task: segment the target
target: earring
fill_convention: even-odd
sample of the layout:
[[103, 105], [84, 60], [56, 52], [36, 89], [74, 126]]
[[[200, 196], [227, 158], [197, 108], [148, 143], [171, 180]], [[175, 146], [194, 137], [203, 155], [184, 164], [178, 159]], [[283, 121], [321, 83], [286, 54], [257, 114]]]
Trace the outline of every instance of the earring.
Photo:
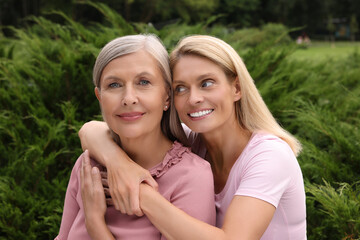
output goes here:
[[168, 108], [167, 104], [166, 106], [165, 104], [164, 110], [166, 111]]

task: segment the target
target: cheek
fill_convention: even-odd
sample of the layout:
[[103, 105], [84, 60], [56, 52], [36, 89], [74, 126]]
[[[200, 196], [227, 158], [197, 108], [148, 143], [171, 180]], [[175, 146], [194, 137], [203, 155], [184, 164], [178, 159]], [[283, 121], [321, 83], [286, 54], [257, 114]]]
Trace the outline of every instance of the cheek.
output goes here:
[[110, 113], [116, 108], [117, 104], [117, 103], [121, 102], [115, 97], [109, 96], [104, 94], [102, 97], [102, 100], [100, 104], [101, 106], [101, 108], [104, 114], [108, 114]]
[[179, 115], [183, 114], [182, 113], [182, 109], [185, 107], [184, 103], [183, 98], [178, 96], [174, 96], [174, 103], [176, 110], [177, 110]]

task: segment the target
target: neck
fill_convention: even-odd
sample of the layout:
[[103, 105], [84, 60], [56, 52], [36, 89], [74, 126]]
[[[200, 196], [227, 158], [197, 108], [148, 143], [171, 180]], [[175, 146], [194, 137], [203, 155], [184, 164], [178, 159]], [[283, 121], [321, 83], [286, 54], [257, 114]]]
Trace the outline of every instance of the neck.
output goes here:
[[210, 162], [212, 169], [214, 180], [215, 193], [220, 193], [224, 187], [227, 181], [230, 172], [232, 167], [248, 143], [251, 136], [251, 132], [242, 128], [238, 122], [235, 120], [231, 122], [228, 122], [221, 127], [213, 131], [201, 134], [201, 136], [206, 145], [207, 151], [206, 159]]
[[244, 149], [249, 141], [251, 136], [251, 132], [247, 130], [242, 128], [235, 118], [234, 120], [213, 131], [201, 134], [202, 139], [205, 143], [207, 150], [207, 157], [211, 164], [214, 174], [218, 173], [222, 175], [224, 174], [227, 176], [231, 169], [233, 165]]
[[172, 147], [172, 143], [161, 131], [157, 133], [151, 133], [141, 137], [133, 139], [134, 138], [128, 139], [121, 139], [121, 143], [123, 150], [127, 153], [130, 158], [142, 167], [146, 169], [150, 169], [159, 163], [163, 160], [168, 150]]

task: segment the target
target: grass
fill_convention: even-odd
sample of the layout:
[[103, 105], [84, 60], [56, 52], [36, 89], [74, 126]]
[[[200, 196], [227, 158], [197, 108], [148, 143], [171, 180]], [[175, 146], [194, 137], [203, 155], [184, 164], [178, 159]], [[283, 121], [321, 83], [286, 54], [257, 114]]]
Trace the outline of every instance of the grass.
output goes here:
[[360, 41], [356, 42], [336, 42], [333, 44], [329, 42], [319, 41], [313, 41], [309, 47], [305, 48], [300, 48], [293, 53], [290, 57], [290, 59], [295, 58], [298, 60], [311, 60], [320, 61], [328, 59], [332, 59], [335, 60], [340, 59], [344, 59], [356, 51], [359, 52], [360, 46]]

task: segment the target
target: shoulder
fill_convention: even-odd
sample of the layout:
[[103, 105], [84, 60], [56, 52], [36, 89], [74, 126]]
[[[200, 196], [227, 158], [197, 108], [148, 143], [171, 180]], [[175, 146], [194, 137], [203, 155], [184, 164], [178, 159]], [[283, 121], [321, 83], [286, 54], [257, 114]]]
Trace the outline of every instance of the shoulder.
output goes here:
[[263, 157], [273, 159], [275, 162], [275, 159], [281, 160], [292, 159], [296, 159], [295, 155], [288, 144], [284, 141], [278, 137], [274, 135], [265, 133], [254, 133], [248, 145], [245, 150], [245, 155], [252, 159], [255, 158], [259, 158]]
[[276, 136], [264, 133], [254, 133], [251, 139], [243, 153], [239, 158], [239, 162], [235, 167], [244, 174], [248, 174], [254, 177], [254, 174], [258, 176], [266, 176], [270, 178], [292, 178], [291, 176], [299, 172], [300, 168], [295, 155], [287, 143]]
[[[74, 165], [72, 170], [72, 174], [80, 174], [81, 166], [82, 166], [82, 162], [84, 157], [84, 153], [82, 153], [77, 159]], [[90, 162], [91, 166], [97, 166], [99, 168], [103, 168], [102, 165], [101, 165], [94, 160], [95, 159], [90, 158]]]
[[192, 171], [190, 172], [203, 171], [211, 171], [211, 167], [209, 163], [205, 160], [192, 152], [189, 148], [183, 146], [179, 143], [174, 143], [178, 145], [178, 149], [177, 153], [179, 154], [176, 156], [181, 158], [181, 160], [179, 163], [179, 167], [181, 167], [181, 169], [187, 169]]
[[191, 150], [178, 142], [175, 142], [171, 150], [169, 150], [162, 163], [151, 169], [150, 168], [150, 173], [155, 177], [160, 177], [165, 174], [169, 176], [169, 175], [177, 177], [188, 177], [191, 175], [196, 175], [196, 174], [200, 175], [203, 173], [212, 174], [210, 165], [208, 162], [197, 155], [191, 152]]
[[83, 152], [77, 159], [74, 165], [72, 170], [72, 174], [76, 173], [76, 174], [80, 171], [82, 164], [82, 162], [84, 154]]

